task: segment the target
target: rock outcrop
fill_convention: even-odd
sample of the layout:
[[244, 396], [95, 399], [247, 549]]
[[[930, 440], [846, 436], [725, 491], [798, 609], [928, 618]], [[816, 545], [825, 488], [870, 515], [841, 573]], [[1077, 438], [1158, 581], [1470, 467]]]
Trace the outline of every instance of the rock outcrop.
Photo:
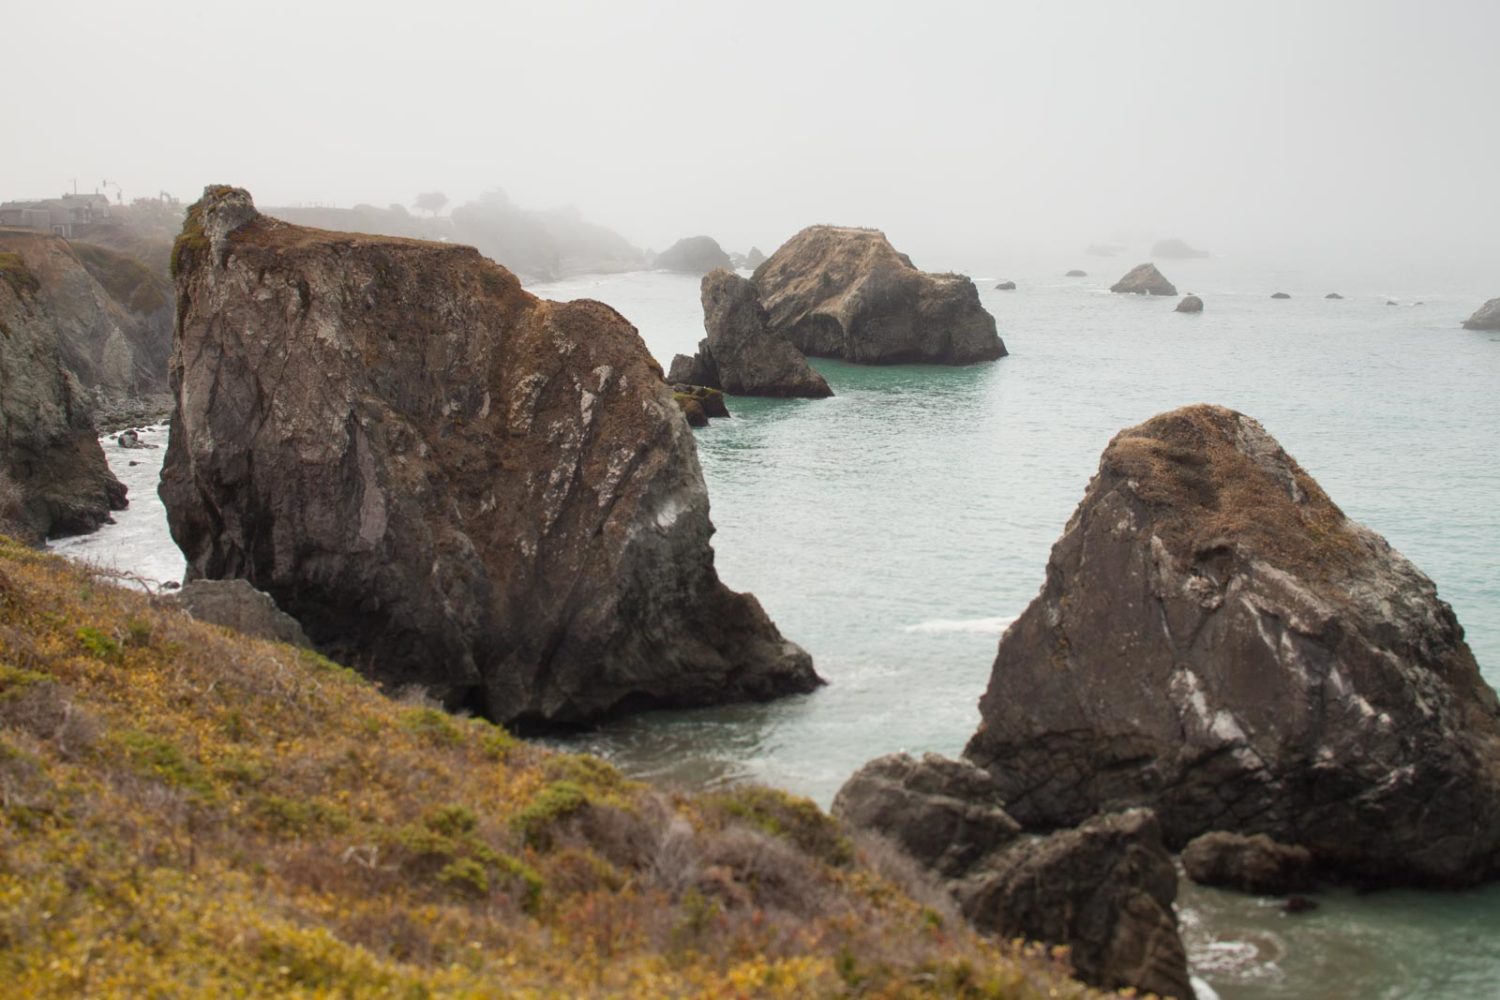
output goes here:
[[980, 304], [977, 289], [969, 278], [955, 274], [930, 274], [917, 270], [906, 255], [898, 253], [879, 230], [818, 225], [801, 230], [755, 270], [753, 280], [774, 332], [780, 333], [804, 354], [868, 364], [924, 363], [961, 364], [992, 360], [1007, 354], [991, 316]]
[[1325, 295], [1325, 299], [1332, 300], [1341, 300], [1345, 297], [1336, 292], [1331, 292]]
[[1110, 288], [1110, 292], [1121, 293], [1146, 294], [1161, 296], [1176, 296], [1177, 289], [1164, 277], [1154, 264], [1144, 263], [1132, 269]]
[[1282, 895], [1313, 890], [1316, 886], [1312, 854], [1306, 848], [1282, 844], [1263, 834], [1251, 836], [1222, 832], [1210, 832], [1188, 842], [1181, 855], [1184, 870], [1195, 883], [1262, 895]]
[[749, 281], [725, 269], [717, 269], [704, 276], [700, 287], [706, 335], [693, 359], [679, 354], [673, 359], [670, 380], [721, 389], [733, 395], [822, 398], [833, 395], [824, 377], [810, 367], [804, 357], [784, 336], [769, 329], [766, 312], [757, 299], [755, 287]]
[[[63, 240], [52, 236], [11, 231], [4, 233], [5, 252], [0, 252], [0, 478], [7, 480], [7, 526], [28, 541], [92, 531], [126, 505], [126, 489], [109, 470], [91, 415], [91, 394], [82, 386], [70, 363], [70, 277], [92, 282]], [[59, 257], [70, 263], [60, 267]]]
[[752, 270], [756, 268], [767, 259], [765, 254], [757, 247], [752, 246], [745, 258], [745, 265]]
[[928, 754], [917, 760], [902, 752], [871, 761], [847, 781], [834, 800], [832, 813], [851, 827], [882, 835], [940, 878], [971, 923], [1004, 939], [1021, 938], [1068, 946], [1076, 975], [1088, 983], [1109, 988], [1130, 987], [1178, 997], [1192, 997], [1184, 950], [1172, 906], [1177, 887], [1176, 874], [1154, 818], [1147, 809], [1096, 818], [1082, 826], [1040, 838], [1021, 836], [1018, 825], [1005, 812], [994, 777], [969, 762]]
[[1207, 252], [1193, 247], [1180, 239], [1173, 238], [1159, 241], [1152, 246], [1151, 253], [1152, 257], [1163, 259], [1189, 259], [1206, 258], [1211, 255]]
[[256, 589], [243, 579], [217, 580], [199, 579], [188, 582], [171, 598], [197, 620], [223, 626], [256, 638], [310, 648], [311, 644], [297, 621], [279, 609], [271, 596]]
[[1190, 1000], [1195, 996], [1173, 907], [1178, 879], [1170, 856], [1163, 846], [1160, 827], [1150, 810], [1138, 809], [1094, 818], [1075, 828], [1039, 838], [1023, 838], [996, 856], [959, 893], [961, 909], [976, 927], [1006, 940], [1020, 938], [1067, 945], [1074, 973], [1082, 981], [1108, 989], [1132, 988], [1162, 996]]
[[1009, 814], [1029, 830], [1068, 826], [1100, 812], [1141, 805], [1155, 809], [1174, 849], [1206, 831], [1259, 833], [1311, 851], [1321, 871], [1364, 883], [1463, 884], [1490, 878], [1500, 862], [1500, 702], [1482, 679], [1461, 628], [1431, 581], [1373, 532], [1349, 520], [1256, 421], [1226, 408], [1194, 406], [1164, 414], [1117, 435], [1050, 557], [1044, 588], [1003, 637], [968, 756], [996, 776]]
[[674, 400], [683, 413], [690, 426], [695, 427], [707, 426], [711, 418], [730, 416], [722, 390], [701, 385], [674, 383], [672, 387]]
[[174, 251], [179, 312], [171, 379], [176, 399], [160, 492], [191, 579], [244, 578], [296, 618], [318, 648], [392, 687], [420, 683], [445, 700], [512, 723], [580, 723], [648, 706], [711, 704], [809, 691], [820, 683], [805, 652], [782, 637], [752, 596], [729, 592], [714, 572], [707, 496], [690, 430], [634, 327], [598, 302], [552, 303], [524, 293], [515, 277], [468, 247], [302, 229], [258, 214], [245, 191], [214, 186], [190, 212]]
[[732, 264], [729, 255], [709, 236], [695, 236], [679, 240], [656, 257], [654, 264], [655, 269], [694, 274], [705, 274], [718, 268], [729, 268]]
[[1195, 295], [1186, 295], [1176, 306], [1175, 311], [1183, 313], [1201, 313], [1203, 310], [1203, 302], [1201, 298]]
[[1010, 280], [1006, 280], [997, 283], [994, 287], [995, 290], [1009, 291], [1014, 290], [1018, 287], [1015, 282]]
[[1290, 294], [1283, 292], [1276, 292], [1271, 295], [1271, 298], [1277, 300], [1285, 300], [1291, 298]]
[[1500, 297], [1488, 301], [1463, 323], [1463, 328], [1471, 330], [1500, 330]]

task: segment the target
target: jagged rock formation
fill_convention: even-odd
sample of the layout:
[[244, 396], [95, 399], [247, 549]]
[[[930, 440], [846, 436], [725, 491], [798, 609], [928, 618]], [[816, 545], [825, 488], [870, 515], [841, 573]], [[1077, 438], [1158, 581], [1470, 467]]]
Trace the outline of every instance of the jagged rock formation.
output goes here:
[[757, 247], [752, 246], [745, 258], [745, 265], [752, 270], [756, 268], [767, 259], [765, 254]]
[[1098, 817], [1077, 828], [1038, 838], [1021, 836], [1018, 825], [1005, 812], [995, 778], [973, 764], [927, 753], [919, 760], [902, 753], [871, 760], [840, 789], [831, 811], [845, 823], [886, 837], [943, 880], [967, 918], [978, 927], [1006, 939], [1021, 938], [1068, 946], [1076, 974], [1086, 982], [1107, 988], [1130, 987], [1178, 997], [1193, 997], [1184, 950], [1172, 906], [1176, 893], [1176, 873], [1162, 843], [1159, 825], [1148, 810]]
[[179, 312], [171, 381], [177, 398], [161, 485], [173, 536], [188, 559], [190, 578], [244, 578], [294, 616], [319, 648], [390, 686], [421, 683], [446, 701], [507, 721], [577, 723], [647, 706], [710, 704], [808, 691], [820, 683], [805, 652], [782, 637], [752, 596], [729, 592], [714, 572], [708, 501], [690, 430], [634, 327], [598, 302], [548, 303], [524, 292], [515, 277], [467, 247], [308, 230], [261, 216], [243, 190], [215, 187], [190, 212], [174, 252]]
[[1176, 306], [1175, 311], [1183, 313], [1201, 313], [1203, 310], [1203, 302], [1201, 298], [1195, 295], [1187, 295]]
[[693, 274], [705, 274], [715, 269], [731, 267], [732, 261], [715, 240], [707, 236], [695, 236], [681, 239], [657, 256], [653, 265], [656, 269]]
[[217, 624], [254, 637], [304, 647], [311, 645], [300, 625], [290, 616], [280, 610], [269, 595], [256, 589], [243, 579], [217, 580], [200, 579], [187, 582], [171, 599], [197, 620]]
[[870, 364], [922, 363], [963, 364], [996, 359], [1007, 354], [991, 316], [982, 308], [973, 281], [958, 274], [930, 274], [917, 270], [906, 255], [898, 253], [879, 230], [818, 225], [800, 231], [757, 268], [752, 279], [773, 331], [780, 333], [804, 354]]
[[1189, 259], [1206, 258], [1210, 256], [1208, 252], [1194, 248], [1180, 239], [1173, 238], [1159, 241], [1152, 246], [1151, 257], [1165, 259]]
[[1460, 626], [1431, 581], [1375, 533], [1349, 520], [1257, 422], [1228, 408], [1197, 406], [1166, 413], [1117, 435], [1050, 558], [1043, 590], [1003, 637], [968, 756], [997, 777], [1008, 812], [1029, 830], [1067, 826], [1103, 811], [1143, 805], [1156, 809], [1173, 848], [1211, 830], [1261, 834], [1310, 850], [1322, 871], [1367, 883], [1461, 884], [1492, 877], [1500, 860], [1500, 702], [1482, 679]]
[[1006, 291], [1015, 290], [1017, 286], [1015, 282], [1010, 280], [1006, 280], [998, 283], [994, 286], [995, 290], [1001, 290]]
[[1471, 330], [1500, 330], [1500, 297], [1488, 301], [1463, 323], [1463, 328]]
[[92, 420], [90, 397], [70, 366], [70, 336], [79, 332], [72, 324], [73, 285], [92, 281], [62, 239], [46, 235], [7, 231], [0, 234], [0, 283], [0, 480], [7, 480], [5, 504], [10, 528], [28, 541], [92, 531], [126, 505], [126, 489], [109, 470]]
[[1181, 859], [1187, 875], [1196, 883], [1263, 895], [1284, 895], [1289, 893], [1310, 891], [1316, 887], [1312, 854], [1306, 848], [1282, 844], [1261, 833], [1251, 836], [1217, 831], [1202, 835], [1189, 842], [1182, 852]]
[[1177, 289], [1164, 277], [1154, 264], [1144, 263], [1132, 269], [1111, 287], [1110, 291], [1116, 293], [1150, 294], [1160, 296], [1176, 296]]
[[822, 398], [833, 395], [824, 377], [810, 367], [804, 357], [784, 336], [769, 330], [766, 312], [758, 300], [752, 283], [726, 269], [717, 269], [704, 276], [700, 287], [706, 335], [694, 357], [675, 355], [670, 371], [670, 381], [719, 388], [733, 395]]

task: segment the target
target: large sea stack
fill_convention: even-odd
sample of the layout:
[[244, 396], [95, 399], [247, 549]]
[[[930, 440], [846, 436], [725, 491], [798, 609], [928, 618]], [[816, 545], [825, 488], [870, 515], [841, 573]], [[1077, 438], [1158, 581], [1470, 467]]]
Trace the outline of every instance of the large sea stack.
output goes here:
[[700, 235], [679, 240], [656, 257], [654, 264], [655, 269], [695, 274], [704, 274], [717, 268], [730, 268], [732, 263], [730, 257], [712, 237]]
[[1462, 324], [1465, 329], [1476, 330], [1500, 330], [1500, 297], [1488, 301]]
[[694, 357], [679, 355], [674, 358], [668, 380], [718, 388], [735, 395], [822, 398], [833, 395], [824, 378], [810, 367], [804, 357], [785, 337], [768, 329], [766, 312], [757, 299], [754, 286], [744, 278], [722, 267], [704, 276], [700, 285], [706, 335]]
[[955, 274], [931, 274], [917, 270], [907, 256], [897, 252], [879, 230], [819, 225], [806, 228], [786, 242], [754, 272], [753, 280], [772, 327], [805, 354], [868, 364], [924, 363], [963, 364], [996, 359], [1007, 354], [992, 317], [980, 304], [977, 290], [970, 278]]
[[1037, 831], [1075, 824], [1097, 813], [1144, 805], [1158, 812], [1169, 847], [1214, 830], [1266, 835], [1308, 849], [1323, 873], [1368, 884], [1463, 884], [1492, 877], [1500, 860], [1500, 702], [1482, 679], [1461, 628], [1431, 581], [1375, 533], [1348, 519], [1259, 423], [1227, 408], [1195, 406], [1161, 415], [1116, 435], [1050, 559], [1042, 592], [1004, 635], [981, 708], [982, 722], [965, 753], [995, 776], [1008, 814]]
[[1119, 293], [1147, 294], [1159, 296], [1176, 296], [1177, 290], [1152, 263], [1143, 263], [1132, 269], [1110, 288], [1110, 292]]
[[514, 276], [468, 247], [303, 229], [258, 214], [244, 190], [213, 186], [191, 210], [173, 254], [179, 307], [171, 378], [176, 402], [161, 488], [174, 538], [188, 558], [190, 578], [244, 578], [298, 619], [315, 645], [392, 687], [419, 683], [447, 701], [510, 722], [578, 723], [649, 706], [710, 704], [808, 691], [819, 683], [806, 652], [782, 637], [752, 596], [729, 592], [714, 571], [708, 501], [690, 430], [635, 328], [598, 302], [552, 303], [525, 293]]
[[[5, 529], [33, 542], [46, 537], [90, 532], [109, 519], [111, 511], [126, 507], [126, 489], [109, 470], [92, 419], [92, 396], [75, 373], [76, 352], [97, 345], [81, 338], [88, 330], [74, 322], [98, 289], [66, 242], [54, 236], [13, 231], [0, 232], [0, 481], [0, 517]], [[78, 302], [79, 291], [87, 294], [87, 302]]]

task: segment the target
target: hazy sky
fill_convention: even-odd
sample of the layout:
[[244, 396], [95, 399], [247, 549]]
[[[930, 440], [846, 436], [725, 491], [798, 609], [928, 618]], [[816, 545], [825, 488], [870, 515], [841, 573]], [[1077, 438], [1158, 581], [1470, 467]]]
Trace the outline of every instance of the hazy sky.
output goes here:
[[0, 0], [7, 98], [0, 105], [0, 197], [47, 195], [114, 179], [129, 198], [163, 189], [191, 199], [210, 181], [247, 186], [260, 203], [392, 203], [436, 187], [459, 201], [498, 185], [527, 208], [569, 203], [640, 244], [660, 249], [680, 235], [709, 232], [731, 249], [773, 245], [811, 221], [880, 226], [912, 253], [958, 258], [1001, 245], [1013, 251], [1177, 234], [1220, 251], [1238, 246], [1431, 247], [1435, 253], [1493, 254], [1500, 273], [1500, 0], [1233, 2], [872, 2], [455, 3], [445, 2], [69, 3]]

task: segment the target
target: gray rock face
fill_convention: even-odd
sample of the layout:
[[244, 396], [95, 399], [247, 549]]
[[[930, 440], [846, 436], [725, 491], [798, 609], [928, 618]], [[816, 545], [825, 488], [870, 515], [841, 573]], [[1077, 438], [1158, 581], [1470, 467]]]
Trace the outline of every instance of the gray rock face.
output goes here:
[[1262, 834], [1250, 836], [1217, 831], [1196, 838], [1187, 844], [1181, 855], [1184, 868], [1191, 879], [1199, 884], [1227, 888], [1254, 894], [1275, 895], [1310, 891], [1316, 887], [1313, 858], [1306, 848], [1281, 844]]
[[1213, 830], [1263, 834], [1310, 849], [1320, 868], [1365, 883], [1461, 884], [1494, 876], [1500, 852], [1500, 703], [1481, 677], [1458, 623], [1430, 580], [1373, 532], [1349, 520], [1256, 421], [1224, 407], [1194, 406], [1164, 414], [1116, 436], [1050, 559], [1042, 592], [1003, 637], [968, 756], [998, 778], [1009, 813], [1030, 830], [1066, 826], [1101, 812], [1144, 804], [1158, 811], [1171, 847]]
[[1462, 324], [1465, 329], [1476, 330], [1500, 330], [1500, 297], [1488, 301]]
[[172, 598], [195, 619], [223, 626], [253, 637], [311, 649], [311, 643], [295, 619], [281, 611], [270, 596], [257, 590], [243, 579], [221, 580], [200, 579], [187, 582]]
[[1119, 293], [1148, 294], [1162, 296], [1176, 296], [1177, 289], [1164, 277], [1154, 264], [1144, 263], [1132, 269], [1110, 288], [1110, 292]]
[[654, 264], [655, 269], [695, 274], [705, 274], [717, 268], [729, 268], [731, 264], [730, 256], [709, 236], [695, 236], [679, 240], [656, 257]]
[[833, 804], [833, 814], [852, 827], [882, 834], [942, 879], [975, 926], [1006, 939], [1017, 937], [1070, 947], [1075, 972], [1083, 981], [1108, 988], [1131, 986], [1168, 995], [1191, 997], [1185, 954], [1172, 908], [1177, 877], [1153, 816], [1147, 810], [1096, 819], [1080, 827], [1039, 838], [1020, 836], [1017, 824], [1004, 811], [994, 778], [971, 763], [928, 754], [917, 760], [906, 754], [893, 754], [869, 762], [842, 787]]
[[1079, 827], [1040, 838], [1025, 838], [988, 860], [984, 869], [959, 890], [961, 909], [976, 926], [1003, 939], [1021, 938], [1068, 945], [1075, 975], [1084, 982], [1110, 989], [1128, 988], [1189, 1000], [1195, 995], [1188, 974], [1186, 955], [1173, 908], [1177, 888], [1176, 871], [1162, 843], [1160, 827], [1150, 810], [1141, 809], [1093, 818]]
[[733, 395], [822, 398], [833, 395], [824, 378], [807, 364], [806, 359], [785, 337], [768, 329], [767, 317], [750, 282], [728, 270], [718, 268], [702, 278], [701, 295], [707, 337], [701, 341], [697, 355], [690, 360], [680, 354], [673, 360], [672, 375], [695, 376], [681, 381], [723, 389]]
[[1003, 811], [997, 783], [987, 772], [966, 761], [953, 760], [929, 753], [918, 759], [900, 752], [870, 761], [845, 783], [834, 800], [831, 814], [856, 828], [873, 830], [894, 841], [916, 860], [946, 878], [959, 878], [970, 872], [985, 855], [1017, 838], [1021, 828]]
[[1203, 310], [1203, 302], [1201, 298], [1195, 295], [1187, 295], [1176, 306], [1175, 311], [1183, 313], [1201, 313]]
[[980, 306], [977, 289], [967, 276], [919, 272], [905, 255], [898, 253], [878, 230], [814, 225], [798, 233], [756, 269], [753, 279], [761, 303], [767, 311], [771, 330], [785, 336], [802, 354], [868, 364], [924, 363], [960, 364], [997, 359], [1007, 354], [991, 316]]
[[27, 541], [92, 531], [126, 505], [126, 489], [109, 470], [91, 418], [90, 396], [71, 369], [67, 347], [69, 286], [77, 280], [91, 281], [61, 239], [40, 234], [6, 233], [5, 245], [11, 248], [0, 253], [0, 443], [0, 475], [11, 483], [9, 527]]
[[1167, 259], [1187, 259], [1206, 258], [1210, 256], [1208, 252], [1194, 248], [1180, 239], [1173, 238], [1159, 241], [1152, 246], [1151, 254], [1154, 258]]
[[467, 247], [303, 229], [260, 216], [243, 190], [211, 187], [189, 215], [175, 250], [179, 323], [171, 373], [176, 402], [160, 491], [191, 579], [244, 578], [294, 616], [321, 650], [391, 686], [420, 683], [448, 702], [509, 722], [582, 722], [647, 706], [713, 704], [810, 690], [820, 683], [805, 652], [782, 637], [752, 596], [729, 592], [714, 572], [708, 500], [690, 431], [637, 332], [613, 310], [597, 302], [549, 303], [523, 292], [514, 276]]

